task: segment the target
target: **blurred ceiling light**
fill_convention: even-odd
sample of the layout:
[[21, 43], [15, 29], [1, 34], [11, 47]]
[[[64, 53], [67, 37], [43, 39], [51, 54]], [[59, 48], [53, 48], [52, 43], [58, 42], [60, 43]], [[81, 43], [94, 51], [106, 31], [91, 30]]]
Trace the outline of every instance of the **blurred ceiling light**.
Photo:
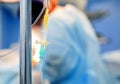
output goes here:
[[0, 0], [0, 2], [19, 2], [21, 0]]

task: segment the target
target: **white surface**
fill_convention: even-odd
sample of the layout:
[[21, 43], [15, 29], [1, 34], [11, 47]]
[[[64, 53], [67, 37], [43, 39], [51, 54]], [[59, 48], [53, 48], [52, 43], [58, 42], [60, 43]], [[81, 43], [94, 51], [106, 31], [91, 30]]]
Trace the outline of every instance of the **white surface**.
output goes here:
[[[0, 57], [0, 84], [19, 84], [19, 56], [18, 51], [13, 52], [15, 53], [9, 54], [9, 55], [4, 57]], [[41, 77], [40, 79], [40, 71], [38, 70], [32, 70], [32, 84], [41, 84], [40, 81]], [[6, 49], [4, 50], [0, 50], [0, 55], [6, 54], [7, 53], [11, 51], [11, 49]]]
[[[12, 81], [13, 83], [14, 79], [17, 79], [15, 78], [19, 76], [19, 59], [18, 54], [19, 53], [15, 52], [8, 55], [9, 56], [0, 57], [0, 84], [5, 84], [10, 83], [8, 84], [13, 84]], [[6, 54], [7, 53], [11, 51], [11, 49], [7, 49], [5, 50], [0, 50], [0, 55]], [[15, 83], [17, 84], [16, 81]], [[19, 82], [18, 80], [17, 82]]]
[[116, 64], [120, 64], [120, 50], [115, 50], [117, 51], [108, 52], [106, 53], [102, 56], [104, 61], [107, 62], [108, 62]]
[[114, 51], [106, 53], [102, 56], [103, 60], [104, 61], [107, 68], [111, 77], [113, 78], [114, 84], [120, 84], [120, 78], [118, 81], [118, 77], [120, 77], [120, 50], [116, 50], [118, 51]]

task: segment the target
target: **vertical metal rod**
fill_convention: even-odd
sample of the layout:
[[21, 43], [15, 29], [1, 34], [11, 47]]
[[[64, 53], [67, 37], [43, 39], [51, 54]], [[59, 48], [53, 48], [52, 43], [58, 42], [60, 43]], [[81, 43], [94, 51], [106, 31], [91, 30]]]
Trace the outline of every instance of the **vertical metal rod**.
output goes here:
[[20, 0], [20, 84], [30, 84], [32, 83], [31, 72], [31, 0]]

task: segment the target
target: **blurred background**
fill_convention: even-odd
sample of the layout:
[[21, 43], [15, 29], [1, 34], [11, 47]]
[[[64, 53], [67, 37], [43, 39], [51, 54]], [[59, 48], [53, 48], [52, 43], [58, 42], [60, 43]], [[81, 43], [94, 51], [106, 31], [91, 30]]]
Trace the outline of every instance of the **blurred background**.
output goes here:
[[120, 14], [119, 7], [120, 1], [118, 0], [89, 0], [89, 3], [87, 9], [89, 11], [106, 11], [107, 14], [106, 17], [105, 17], [101, 19], [101, 18], [97, 20], [92, 21], [92, 25], [93, 24], [96, 31], [97, 32], [101, 34], [101, 35], [107, 39], [107, 42], [103, 45], [101, 45], [102, 49], [101, 50], [102, 53], [115, 50], [119, 50], [120, 48], [119, 44], [120, 40], [119, 36], [120, 30], [120, 22], [119, 24], [120, 20], [119, 15]]
[[120, 20], [119, 15], [120, 14], [119, 7], [120, 1], [118, 0], [60, 0], [60, 4], [62, 5], [66, 4], [62, 2], [68, 2], [72, 4], [77, 5], [77, 7], [85, 11], [88, 16], [89, 18], [90, 16], [90, 19], [95, 30], [99, 37], [103, 37], [104, 38], [100, 40], [102, 41], [101, 43], [101, 53], [104, 53], [109, 51], [118, 50], [120, 49], [119, 43], [120, 41], [119, 35], [120, 31], [120, 22], [119, 24]]
[[[120, 44], [119, 46], [120, 40], [120, 4], [120, 0], [59, 0], [59, 4], [62, 6], [69, 3], [74, 5], [84, 12], [88, 17], [95, 31], [99, 41], [101, 49], [101, 57], [105, 63], [105, 64], [109, 71], [111, 75], [114, 80], [115, 84], [120, 84]], [[6, 3], [3, 3], [2, 0], [0, 0], [0, 50], [7, 49], [14, 49], [15, 46], [18, 45], [20, 34], [20, 20], [18, 16], [19, 3], [17, 0], [12, 3], [11, 4], [10, 0]], [[16, 67], [16, 65], [11, 65], [11, 67], [14, 66]], [[5, 51], [0, 51], [3, 52]], [[0, 62], [2, 63], [1, 60]], [[17, 57], [16, 59], [18, 59]]]
[[[120, 49], [119, 43], [120, 41], [119, 35], [120, 31], [119, 32], [120, 22], [119, 24], [120, 20], [119, 16], [120, 14], [119, 7], [120, 1], [118, 0], [60, 0], [60, 5], [65, 5], [66, 3], [70, 3], [76, 5], [81, 9], [85, 11], [91, 19], [92, 25], [93, 25], [95, 30], [99, 37], [103, 37], [101, 47], [101, 53], [105, 53], [106, 52]], [[19, 6], [19, 2], [15, 2], [14, 4], [6, 4], [6, 8], [7, 6], [8, 8], [9, 9], [1, 10], [0, 11], [4, 11], [5, 12], [1, 12], [2, 17], [1, 17], [0, 37], [0, 49], [11, 48], [9, 47], [13, 44], [16, 44], [19, 40], [19, 18], [17, 16], [17, 12], [16, 12]], [[4, 4], [5, 3], [0, 3], [0, 5]], [[8, 10], [10, 11], [7, 11]], [[103, 42], [104, 41], [106, 42]]]

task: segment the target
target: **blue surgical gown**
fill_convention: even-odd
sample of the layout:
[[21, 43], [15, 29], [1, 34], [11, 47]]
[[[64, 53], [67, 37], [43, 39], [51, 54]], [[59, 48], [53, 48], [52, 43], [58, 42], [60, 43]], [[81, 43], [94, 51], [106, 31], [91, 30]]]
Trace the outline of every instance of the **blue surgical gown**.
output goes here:
[[96, 37], [95, 33], [90, 23], [87, 18], [83, 13], [73, 6], [69, 5], [66, 5], [64, 8], [56, 10], [54, 12], [50, 14], [48, 26], [47, 35], [47, 39], [49, 43], [47, 47], [46, 46], [45, 57], [43, 62], [42, 69], [43, 79], [46, 79], [50, 81], [51, 83], [52, 84], [111, 84], [112, 82], [109, 76], [108, 75], [107, 71], [102, 63], [101, 59], [99, 56], [99, 50], [100, 52], [99, 44]]

